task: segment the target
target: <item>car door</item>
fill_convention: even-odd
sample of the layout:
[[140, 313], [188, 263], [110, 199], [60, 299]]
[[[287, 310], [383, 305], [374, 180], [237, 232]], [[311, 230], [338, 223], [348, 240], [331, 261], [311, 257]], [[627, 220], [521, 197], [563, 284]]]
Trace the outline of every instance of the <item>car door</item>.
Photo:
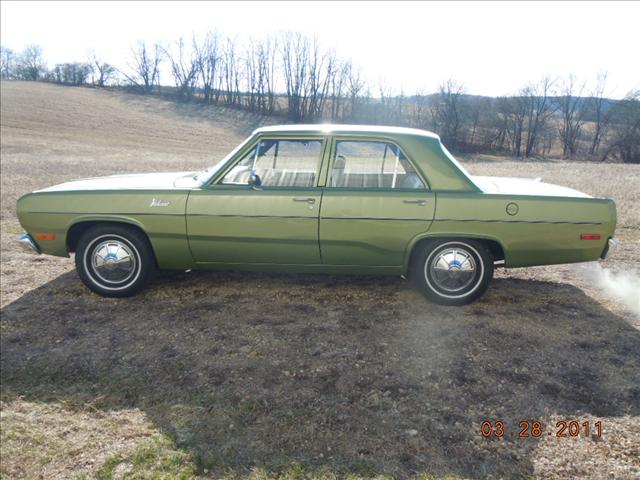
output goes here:
[[193, 191], [190, 195], [187, 207], [187, 228], [192, 255], [197, 263], [233, 264], [255, 264], [310, 265], [321, 264], [318, 237], [318, 221], [321, 198], [321, 189], [317, 187], [319, 171], [325, 147], [325, 138], [319, 135], [302, 138], [258, 138], [253, 147], [234, 164], [230, 165], [214, 183]]
[[429, 229], [435, 213], [435, 194], [429, 190], [427, 182], [417, 173], [410, 160], [394, 142], [372, 138], [335, 137], [332, 142], [329, 174], [323, 196], [320, 218], [320, 244], [323, 263], [330, 265], [351, 265], [375, 267], [398, 267], [404, 265], [405, 255], [412, 239]]

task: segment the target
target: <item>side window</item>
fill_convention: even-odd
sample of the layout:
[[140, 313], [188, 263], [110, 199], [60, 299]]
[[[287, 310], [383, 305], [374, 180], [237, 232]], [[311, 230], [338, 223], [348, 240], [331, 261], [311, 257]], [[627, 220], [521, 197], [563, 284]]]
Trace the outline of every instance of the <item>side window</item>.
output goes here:
[[252, 171], [259, 179], [259, 184], [266, 187], [314, 187], [322, 146], [322, 140], [261, 140], [261, 141], [236, 164], [224, 177], [221, 182], [222, 184], [247, 185]]
[[382, 188], [425, 189], [424, 184], [407, 158], [399, 147], [391, 143], [379, 141], [337, 141], [330, 183], [331, 187], [354, 188]]

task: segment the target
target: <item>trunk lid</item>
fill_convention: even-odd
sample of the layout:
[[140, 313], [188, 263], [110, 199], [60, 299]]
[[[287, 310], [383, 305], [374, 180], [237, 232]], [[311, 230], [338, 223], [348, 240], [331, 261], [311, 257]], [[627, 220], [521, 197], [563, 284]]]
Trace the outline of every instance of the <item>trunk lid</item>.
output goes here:
[[532, 179], [513, 177], [471, 176], [472, 180], [484, 193], [495, 194], [533, 196], [551, 196], [581, 198], [591, 198], [591, 196], [577, 190], [562, 186], [542, 182], [541, 179]]

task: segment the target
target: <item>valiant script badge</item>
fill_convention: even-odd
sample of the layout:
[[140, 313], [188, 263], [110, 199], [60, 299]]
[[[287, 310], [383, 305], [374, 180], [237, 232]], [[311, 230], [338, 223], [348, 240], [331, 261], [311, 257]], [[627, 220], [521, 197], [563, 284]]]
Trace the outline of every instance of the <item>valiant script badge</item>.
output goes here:
[[170, 205], [170, 201], [167, 201], [159, 199], [153, 198], [149, 206], [152, 207], [166, 207]]

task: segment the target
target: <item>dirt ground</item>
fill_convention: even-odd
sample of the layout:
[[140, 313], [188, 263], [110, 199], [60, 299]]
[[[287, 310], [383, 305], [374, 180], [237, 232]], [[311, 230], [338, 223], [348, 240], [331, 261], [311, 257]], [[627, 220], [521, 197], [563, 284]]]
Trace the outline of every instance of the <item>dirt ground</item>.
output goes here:
[[[409, 478], [636, 478], [640, 477], [640, 319], [633, 309], [635, 298], [618, 296], [598, 283], [603, 270], [596, 266], [559, 266], [499, 271], [487, 294], [476, 303], [459, 309], [432, 305], [400, 278], [210, 273], [163, 273], [142, 294], [130, 299], [104, 299], [89, 292], [77, 279], [71, 259], [28, 255], [19, 250], [15, 239], [22, 231], [15, 217], [15, 199], [31, 190], [75, 178], [129, 172], [199, 169], [216, 162], [265, 119], [222, 108], [210, 109], [109, 92], [13, 82], [1, 84], [1, 435], [1, 478], [207, 478]], [[486, 156], [461, 159], [473, 174], [537, 177], [617, 200], [621, 245], [602, 266], [614, 279], [626, 274], [633, 288], [640, 262], [640, 167], [576, 162], [524, 162]], [[556, 438], [558, 420], [589, 422], [590, 435]], [[541, 437], [518, 438], [520, 420], [542, 422]], [[480, 430], [483, 421], [504, 422], [506, 436], [483, 438]], [[601, 438], [593, 433], [598, 420], [603, 430]]]

